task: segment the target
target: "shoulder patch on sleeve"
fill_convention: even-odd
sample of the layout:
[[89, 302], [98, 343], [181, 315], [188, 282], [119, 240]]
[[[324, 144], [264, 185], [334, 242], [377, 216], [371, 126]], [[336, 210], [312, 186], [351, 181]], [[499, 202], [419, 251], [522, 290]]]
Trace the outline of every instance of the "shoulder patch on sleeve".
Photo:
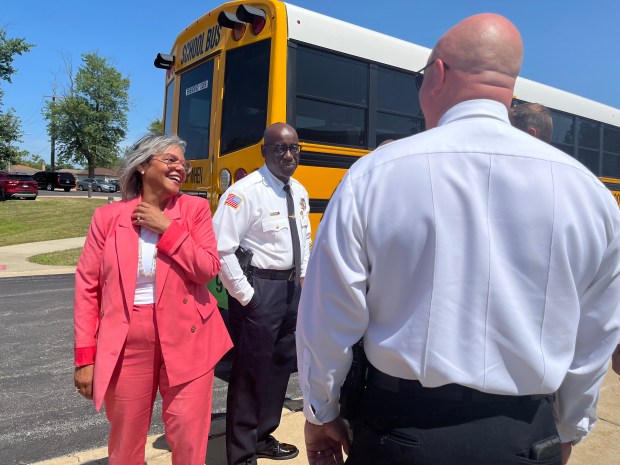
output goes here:
[[229, 193], [225, 201], [225, 205], [227, 205], [231, 207], [235, 210], [239, 208], [240, 204], [243, 202], [243, 198], [240, 196], [234, 193]]

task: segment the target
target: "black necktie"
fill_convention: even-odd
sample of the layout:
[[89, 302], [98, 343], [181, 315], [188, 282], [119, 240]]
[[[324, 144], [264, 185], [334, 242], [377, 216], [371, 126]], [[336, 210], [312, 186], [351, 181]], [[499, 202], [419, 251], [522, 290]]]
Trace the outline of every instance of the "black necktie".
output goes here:
[[292, 239], [295, 274], [295, 283], [298, 284], [299, 282], [301, 270], [301, 249], [298, 231], [295, 214], [295, 207], [290, 185], [284, 185], [284, 189], [287, 195], [287, 204], [288, 216]]

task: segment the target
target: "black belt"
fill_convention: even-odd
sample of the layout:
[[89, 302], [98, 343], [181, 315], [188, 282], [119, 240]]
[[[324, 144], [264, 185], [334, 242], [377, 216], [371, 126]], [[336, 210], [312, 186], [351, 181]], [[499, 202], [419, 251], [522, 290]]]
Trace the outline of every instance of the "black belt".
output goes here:
[[295, 276], [295, 268], [290, 269], [286, 270], [278, 270], [260, 269], [250, 265], [250, 274], [254, 277], [263, 279], [276, 280], [286, 280], [290, 281], [294, 280]]
[[411, 395], [413, 397], [463, 402], [489, 403], [500, 402], [538, 401], [552, 396], [552, 394], [516, 396], [485, 393], [472, 388], [467, 387], [457, 384], [449, 384], [433, 388], [424, 387], [418, 380], [410, 380], [393, 377], [378, 370], [370, 364], [368, 371], [368, 377], [367, 384], [383, 390], [399, 394]]

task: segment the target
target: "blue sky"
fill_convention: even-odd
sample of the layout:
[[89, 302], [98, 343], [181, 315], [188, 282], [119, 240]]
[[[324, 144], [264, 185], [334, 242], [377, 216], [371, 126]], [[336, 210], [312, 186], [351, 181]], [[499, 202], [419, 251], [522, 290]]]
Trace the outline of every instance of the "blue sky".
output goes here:
[[[153, 67], [153, 60], [157, 52], [169, 52], [177, 35], [187, 26], [220, 3], [195, 0], [108, 0], [104, 2], [90, 2], [82, 0], [58, 0], [51, 2], [36, 0], [0, 0], [0, 24], [10, 37], [20, 37], [35, 45], [31, 51], [14, 61], [18, 71], [12, 78], [13, 84], [1, 83], [5, 92], [4, 109], [13, 107], [22, 121], [22, 129], [26, 134], [20, 147], [49, 160], [50, 146], [42, 111], [46, 96], [52, 95], [55, 80], [61, 94], [66, 82], [65, 64], [70, 62], [75, 72], [81, 64], [81, 54], [95, 52], [104, 57], [131, 81], [130, 95], [132, 106], [129, 116], [129, 131], [124, 145], [128, 145], [144, 134], [150, 122], [162, 115], [164, 72]], [[424, 1], [400, 0], [371, 1], [362, 0], [294, 0], [293, 4], [431, 48], [445, 31], [465, 17], [482, 12], [496, 12], [509, 18], [521, 31], [525, 52], [521, 76], [589, 98], [620, 109], [620, 60], [617, 53], [620, 48], [620, 2], [613, 0], [593, 0], [577, 2], [573, 0], [445, 0]]]

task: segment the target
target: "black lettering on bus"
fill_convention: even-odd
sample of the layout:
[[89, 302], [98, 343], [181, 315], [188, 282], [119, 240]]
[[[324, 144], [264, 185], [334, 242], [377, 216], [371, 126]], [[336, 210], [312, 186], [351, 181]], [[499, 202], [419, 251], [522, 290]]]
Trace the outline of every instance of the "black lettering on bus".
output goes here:
[[204, 53], [205, 40], [204, 33], [201, 34], [193, 38], [184, 45], [182, 49], [182, 56], [181, 63], [183, 64], [190, 61]]
[[191, 172], [189, 176], [189, 182], [198, 184], [202, 184], [203, 180], [203, 167], [194, 167]]
[[210, 50], [212, 48], [212, 44], [213, 28], [212, 28], [207, 31], [206, 48], [205, 52], [206, 51]]
[[204, 33], [201, 33], [200, 36], [197, 37], [197, 51], [196, 55], [198, 56], [203, 54], [204, 52], [203, 48], [204, 38]]
[[218, 46], [220, 41], [220, 35], [221, 26], [217, 25], [208, 30], [207, 34], [206, 49], [205, 51], [208, 51]]
[[219, 25], [215, 27], [215, 42], [214, 46], [215, 46], [219, 45], [221, 34], [221, 25], [220, 27]]

